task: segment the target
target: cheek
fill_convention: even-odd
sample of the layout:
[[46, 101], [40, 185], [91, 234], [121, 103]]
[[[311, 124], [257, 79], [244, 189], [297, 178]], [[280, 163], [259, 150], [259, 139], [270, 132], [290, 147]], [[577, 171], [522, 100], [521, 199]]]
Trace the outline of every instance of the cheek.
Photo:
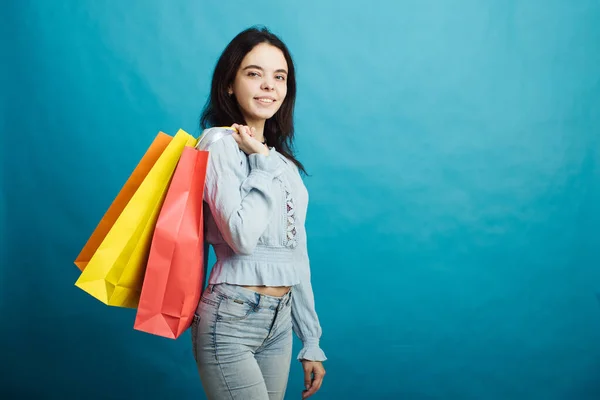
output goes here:
[[278, 91], [281, 98], [285, 98], [285, 97], [287, 94], [287, 85], [285, 83], [280, 86]]
[[240, 79], [235, 83], [234, 88], [235, 92], [243, 97], [247, 96], [248, 94], [252, 94], [254, 90], [253, 87], [253, 82], [242, 79]]

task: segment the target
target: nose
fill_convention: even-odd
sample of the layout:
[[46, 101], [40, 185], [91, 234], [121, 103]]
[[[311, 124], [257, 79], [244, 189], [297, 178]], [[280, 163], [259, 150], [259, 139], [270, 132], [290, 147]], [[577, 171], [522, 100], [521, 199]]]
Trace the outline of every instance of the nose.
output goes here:
[[271, 77], [265, 77], [262, 84], [262, 89], [265, 90], [273, 90], [274, 88], [274, 84]]

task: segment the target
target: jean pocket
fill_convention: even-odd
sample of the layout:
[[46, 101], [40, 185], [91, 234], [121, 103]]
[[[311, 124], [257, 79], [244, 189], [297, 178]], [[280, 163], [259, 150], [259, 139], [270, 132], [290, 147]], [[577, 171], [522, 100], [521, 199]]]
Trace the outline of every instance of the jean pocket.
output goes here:
[[219, 303], [217, 312], [217, 316], [218, 320], [223, 321], [238, 321], [246, 319], [253, 311], [254, 309], [253, 305], [249, 304], [249, 302], [238, 299], [232, 298], [223, 298]]
[[201, 297], [200, 301], [205, 304], [210, 305], [208, 306], [218, 307], [220, 301], [219, 297], [215, 292], [211, 293], [207, 291], [204, 291]]

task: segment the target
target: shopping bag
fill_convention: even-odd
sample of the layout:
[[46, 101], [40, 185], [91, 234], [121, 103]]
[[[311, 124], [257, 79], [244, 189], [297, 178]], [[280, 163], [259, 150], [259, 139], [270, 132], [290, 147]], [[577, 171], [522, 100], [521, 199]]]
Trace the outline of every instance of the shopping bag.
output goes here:
[[74, 263], [79, 269], [83, 271], [96, 251], [135, 192], [172, 139], [172, 137], [160, 131], [119, 192], [87, 241]]
[[150, 244], [155, 224], [173, 173], [185, 146], [193, 146], [197, 141], [183, 130], [179, 130], [151, 169], [102, 242], [81, 274], [75, 285], [107, 305], [129, 308], [137, 308]]
[[203, 219], [203, 197], [208, 155], [208, 151], [200, 151], [193, 148], [185, 148], [174, 174], [155, 227], [136, 316], [133, 329], [169, 338], [176, 339], [191, 325], [195, 310], [199, 301], [206, 276]]

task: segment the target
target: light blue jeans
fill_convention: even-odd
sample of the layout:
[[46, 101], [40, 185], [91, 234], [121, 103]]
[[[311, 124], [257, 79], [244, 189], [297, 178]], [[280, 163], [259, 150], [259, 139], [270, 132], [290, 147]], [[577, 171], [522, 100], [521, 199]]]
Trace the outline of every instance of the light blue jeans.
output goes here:
[[268, 400], [283, 399], [286, 391], [290, 367], [292, 351], [291, 291], [282, 297], [263, 295], [249, 289], [234, 285], [220, 284], [208, 286], [202, 296], [191, 327], [192, 345], [202, 384], [208, 400]]

